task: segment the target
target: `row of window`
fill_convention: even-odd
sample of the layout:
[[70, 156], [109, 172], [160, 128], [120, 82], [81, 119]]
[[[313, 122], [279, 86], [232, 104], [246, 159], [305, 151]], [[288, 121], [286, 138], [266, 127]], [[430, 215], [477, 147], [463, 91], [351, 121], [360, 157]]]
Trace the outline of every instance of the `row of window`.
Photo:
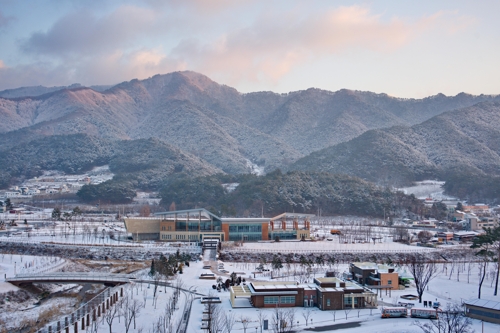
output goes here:
[[[344, 304], [347, 305], [352, 305], [352, 302], [353, 298], [351, 297], [344, 297]], [[354, 304], [357, 305], [358, 303], [358, 298], [354, 298]]]
[[234, 241], [257, 241], [262, 240], [262, 234], [260, 233], [234, 233], [234, 232], [229, 234], [229, 240]]
[[280, 303], [281, 304], [295, 304], [295, 296], [280, 296], [282, 297], [276, 296], [265, 296], [264, 299], [264, 304], [278, 304], [279, 301]]
[[493, 312], [496, 310], [485, 311], [473, 308], [468, 308], [467, 311], [468, 313], [479, 316], [485, 317], [492, 318], [497, 320], [500, 319], [500, 314], [496, 312]]
[[206, 222], [201, 222], [195, 221], [197, 222], [176, 222], [175, 225], [176, 230], [178, 230], [183, 231], [181, 230], [196, 231], [200, 230], [203, 231], [221, 231], [222, 229], [222, 225], [220, 221]]
[[289, 239], [297, 239], [297, 235], [296, 231], [292, 231], [288, 232], [273, 232], [269, 233], [269, 236], [268, 236], [270, 240], [274, 240], [277, 236], [278, 237], [282, 240]]
[[262, 228], [261, 225], [229, 225], [229, 232], [262, 232]]

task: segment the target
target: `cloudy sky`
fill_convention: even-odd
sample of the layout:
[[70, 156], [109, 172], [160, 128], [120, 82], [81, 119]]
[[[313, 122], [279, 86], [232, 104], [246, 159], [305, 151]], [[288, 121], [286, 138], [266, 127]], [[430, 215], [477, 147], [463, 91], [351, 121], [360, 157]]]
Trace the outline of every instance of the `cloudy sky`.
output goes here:
[[0, 0], [0, 90], [35, 85], [55, 86], [79, 83], [85, 85], [114, 84], [136, 78], [141, 79], [180, 70], [193, 70], [206, 75], [217, 82], [229, 85], [243, 92], [270, 90], [277, 92], [286, 92], [314, 87], [334, 91], [342, 88], [373, 91], [399, 97], [423, 97], [439, 93], [454, 95], [460, 92], [476, 94], [500, 94], [500, 1], [425, 0], [415, 1], [388, 0], [356, 1], [333, 1], [182, 0], [136, 0], [124, 1], [102, 0]]

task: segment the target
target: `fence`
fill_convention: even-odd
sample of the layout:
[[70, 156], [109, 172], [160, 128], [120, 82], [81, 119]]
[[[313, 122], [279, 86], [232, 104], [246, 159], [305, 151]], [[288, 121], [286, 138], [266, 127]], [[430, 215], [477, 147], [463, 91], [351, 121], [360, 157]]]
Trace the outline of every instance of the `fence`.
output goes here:
[[66, 273], [54, 273], [42, 275], [40, 274], [18, 275], [12, 278], [6, 279], [10, 282], [21, 282], [23, 281], [36, 283], [37, 282], [41, 283], [46, 282], [82, 282], [99, 283], [122, 284], [128, 283], [133, 276], [128, 274], [117, 274], [95, 273], [87, 273], [79, 272], [78, 274]]
[[81, 306], [75, 311], [64, 317], [64, 320], [58, 320], [50, 323], [36, 332], [39, 333], [51, 333], [62, 332], [69, 333], [71, 328], [74, 333], [78, 333], [79, 328], [83, 332], [86, 328], [96, 321], [117, 302], [119, 297], [123, 297], [123, 287], [119, 286], [120, 287], [108, 288], [106, 289], [86, 303]]
[[56, 258], [53, 264], [54, 265], [46, 265], [39, 267], [35, 266], [29, 267], [21, 267], [19, 270], [18, 274], [25, 274], [44, 273], [60, 269], [66, 265], [66, 260], [61, 258]]

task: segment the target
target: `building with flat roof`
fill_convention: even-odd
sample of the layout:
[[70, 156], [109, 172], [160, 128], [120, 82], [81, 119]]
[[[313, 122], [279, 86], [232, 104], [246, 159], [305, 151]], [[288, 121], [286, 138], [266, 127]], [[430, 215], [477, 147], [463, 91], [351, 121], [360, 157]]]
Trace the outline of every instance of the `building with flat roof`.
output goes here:
[[495, 301], [491, 301], [480, 299], [472, 299], [464, 302], [465, 310], [465, 315], [471, 318], [481, 320], [498, 324], [500, 324], [500, 302]]
[[189, 242], [200, 242], [207, 238], [213, 238], [223, 241], [242, 241], [281, 240], [304, 239], [309, 238], [310, 220], [314, 215], [310, 214], [284, 213], [272, 218], [221, 218], [204, 209], [195, 209], [174, 211], [155, 213], [155, 217], [139, 217], [125, 218], [125, 228], [134, 240], [184, 241]]
[[346, 282], [334, 277], [326, 277], [324, 278], [315, 278], [313, 284], [300, 284], [295, 281], [254, 281], [242, 286], [234, 286], [230, 288], [230, 299], [233, 307], [240, 307], [251, 306], [259, 308], [292, 307], [317, 307], [321, 310], [338, 310], [348, 308], [363, 308], [376, 306], [377, 302], [377, 294], [368, 289], [354, 283]]
[[384, 289], [399, 290], [399, 278], [398, 274], [393, 267], [388, 266], [369, 262], [354, 262], [350, 264], [349, 271], [352, 275], [353, 279], [361, 284], [384, 287]]

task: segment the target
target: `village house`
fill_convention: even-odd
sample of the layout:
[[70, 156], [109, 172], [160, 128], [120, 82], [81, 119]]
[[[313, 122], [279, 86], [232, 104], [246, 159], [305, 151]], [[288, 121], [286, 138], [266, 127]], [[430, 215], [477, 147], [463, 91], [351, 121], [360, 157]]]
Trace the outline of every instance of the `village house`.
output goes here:
[[469, 222], [470, 226], [470, 230], [477, 231], [483, 230], [485, 228], [494, 228], [498, 226], [498, 217], [494, 216], [486, 217], [488, 216], [479, 217], [475, 216], [474, 218], [470, 218], [468, 222]]
[[489, 215], [490, 213], [490, 209], [488, 205], [482, 204], [474, 204], [476, 205], [464, 206], [463, 207], [463, 211], [466, 213], [471, 213], [480, 216]]
[[398, 274], [393, 267], [385, 265], [380, 265], [375, 263], [365, 262], [355, 262], [350, 264], [349, 270], [351, 274], [353, 279], [361, 284], [367, 285], [378, 286], [384, 286], [388, 289], [396, 290], [399, 289], [399, 278]]

